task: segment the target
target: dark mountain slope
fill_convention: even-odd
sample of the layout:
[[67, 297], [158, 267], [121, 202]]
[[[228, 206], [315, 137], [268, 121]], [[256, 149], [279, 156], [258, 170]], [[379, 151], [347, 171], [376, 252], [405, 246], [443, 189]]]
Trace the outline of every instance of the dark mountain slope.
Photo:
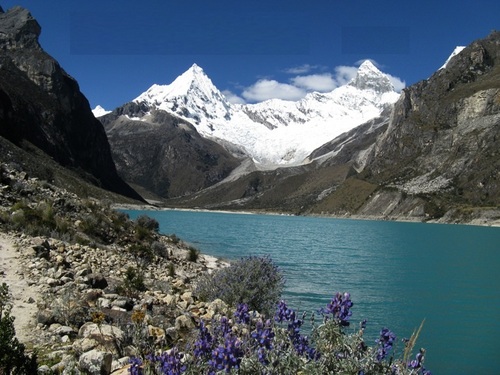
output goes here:
[[161, 110], [154, 110], [148, 115], [138, 120], [130, 120], [143, 110], [140, 105], [129, 103], [100, 118], [106, 129], [116, 165], [121, 176], [128, 182], [150, 191], [163, 198], [171, 198], [191, 194], [215, 184], [228, 176], [231, 171], [240, 164], [240, 160], [234, 157], [218, 144], [201, 136], [191, 124]]
[[117, 174], [105, 133], [101, 123], [93, 116], [88, 101], [80, 91], [77, 82], [64, 71], [57, 62], [42, 49], [37, 40], [41, 31], [40, 26], [27, 10], [16, 6], [5, 13], [0, 13], [0, 135], [18, 146], [30, 143], [47, 154], [60, 164], [78, 172], [82, 177], [104, 188], [129, 197], [140, 198]]

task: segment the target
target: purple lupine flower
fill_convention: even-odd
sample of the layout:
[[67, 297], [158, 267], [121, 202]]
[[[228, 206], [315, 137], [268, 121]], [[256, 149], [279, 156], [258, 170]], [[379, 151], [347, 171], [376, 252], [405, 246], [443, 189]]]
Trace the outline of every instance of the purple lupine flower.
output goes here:
[[260, 318], [256, 323], [256, 329], [251, 333], [251, 337], [257, 342], [258, 349], [257, 350], [259, 361], [265, 365], [269, 364], [269, 362], [266, 355], [267, 351], [272, 349], [273, 347], [272, 343], [275, 335], [272, 329], [272, 325], [270, 320], [268, 320], [264, 323]]
[[419, 373], [422, 375], [431, 375], [431, 372], [427, 370], [423, 367], [423, 363], [424, 359], [425, 349], [421, 348], [417, 354], [414, 360], [412, 360], [407, 364], [408, 368], [413, 369], [420, 369]]
[[224, 345], [220, 345], [212, 351], [212, 358], [208, 362], [212, 369], [216, 371], [225, 370], [226, 373], [229, 373], [233, 368], [238, 370], [244, 353], [241, 347], [241, 341], [237, 338], [231, 335], [227, 335], [225, 340]]
[[194, 344], [194, 348], [193, 352], [194, 356], [198, 358], [210, 355], [214, 344], [214, 340], [208, 329], [205, 325], [203, 321], [201, 321], [199, 329], [199, 334], [197, 339]]
[[289, 337], [296, 351], [301, 355], [307, 355], [311, 359], [318, 359], [320, 355], [315, 349], [309, 346], [309, 342], [307, 336], [302, 336], [300, 333], [300, 328], [303, 324], [303, 320], [296, 318], [296, 314], [294, 310], [288, 308], [284, 300], [282, 300], [278, 305], [275, 315], [275, 321], [281, 323], [285, 321], [288, 322], [288, 331]]
[[143, 375], [143, 369], [142, 367], [143, 363], [141, 359], [137, 357], [131, 357], [129, 361], [130, 365], [129, 369], [129, 373], [132, 375]]
[[231, 322], [230, 321], [226, 316], [222, 316], [220, 319], [219, 324], [214, 326], [214, 333], [216, 337], [224, 337], [228, 334], [232, 332]]
[[306, 353], [309, 348], [309, 342], [307, 336], [301, 336], [299, 335], [296, 339], [294, 343], [294, 346], [296, 350], [299, 355], [304, 355], [302, 354]]
[[236, 319], [237, 323], [244, 324], [248, 324], [250, 323], [250, 319], [249, 308], [247, 304], [243, 303], [239, 304], [238, 304], [237, 308], [234, 314], [234, 315]]
[[272, 349], [272, 341], [275, 335], [272, 329], [270, 320], [268, 320], [264, 323], [261, 319], [256, 322], [256, 329], [251, 333], [251, 337], [255, 339], [260, 347], [268, 349]]
[[178, 351], [177, 347], [173, 347], [170, 351], [163, 352], [160, 356], [151, 356], [152, 362], [156, 362], [162, 374], [167, 375], [179, 375], [186, 371], [186, 366], [182, 362], [183, 354]]
[[423, 349], [420, 349], [419, 353], [416, 354], [416, 358], [408, 363], [408, 367], [412, 369], [417, 369], [421, 367], [424, 356], [423, 353]]
[[380, 332], [380, 337], [376, 342], [379, 346], [378, 350], [377, 351], [377, 357], [376, 357], [378, 361], [382, 361], [387, 355], [388, 353], [392, 348], [393, 344], [396, 339], [396, 335], [391, 331], [387, 328], [383, 328]]
[[354, 305], [350, 298], [350, 293], [344, 292], [346, 293], [342, 294], [338, 291], [332, 299], [322, 311], [323, 314], [327, 316], [331, 314], [338, 323], [343, 326], [349, 326], [349, 319], [352, 314], [351, 307]]
[[287, 307], [285, 300], [281, 300], [278, 305], [275, 315], [275, 321], [279, 322], [280, 323], [284, 321], [288, 321], [292, 319], [291, 318], [292, 314], [294, 318], [295, 312]]

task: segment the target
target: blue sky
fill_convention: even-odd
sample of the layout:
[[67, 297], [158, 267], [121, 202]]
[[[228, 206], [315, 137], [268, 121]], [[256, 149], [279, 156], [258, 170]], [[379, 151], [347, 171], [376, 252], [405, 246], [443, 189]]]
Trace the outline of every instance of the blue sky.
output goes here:
[[8, 0], [0, 2], [5, 11], [16, 4], [28, 8], [42, 26], [41, 44], [44, 49], [58, 60], [66, 71], [76, 79], [93, 108], [98, 104], [110, 110], [133, 99], [154, 84], [168, 84], [195, 63], [201, 66], [217, 87], [235, 101], [257, 102], [272, 97], [295, 99], [309, 91], [329, 91], [349, 79], [362, 60], [371, 59], [384, 72], [390, 74], [399, 88], [427, 78], [440, 67], [456, 46], [466, 45], [500, 27], [500, 0], [471, 0], [444, 2], [423, 0], [419, 1], [315, 0], [308, 1], [284, 0], [249, 1], [153, 0], [134, 1], [128, 0]]

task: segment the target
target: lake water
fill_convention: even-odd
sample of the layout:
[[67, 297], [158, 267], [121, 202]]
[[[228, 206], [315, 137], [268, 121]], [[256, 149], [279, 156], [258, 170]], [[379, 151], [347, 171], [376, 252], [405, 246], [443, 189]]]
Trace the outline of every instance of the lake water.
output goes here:
[[298, 311], [314, 311], [325, 306], [336, 291], [349, 291], [354, 304], [351, 320], [353, 326], [363, 319], [368, 319], [366, 342], [372, 346], [381, 328], [388, 327], [397, 334], [398, 338], [409, 337], [425, 318], [425, 324], [416, 346], [427, 348], [426, 367], [435, 374], [500, 374], [500, 228], [454, 225], [350, 220], [323, 218], [166, 210], [162, 211], [126, 211], [132, 219], [143, 213], [159, 220], [161, 233], [175, 234], [204, 253], [227, 259], [237, 259], [243, 256], [269, 254], [286, 275], [286, 289], [284, 297], [290, 307]]

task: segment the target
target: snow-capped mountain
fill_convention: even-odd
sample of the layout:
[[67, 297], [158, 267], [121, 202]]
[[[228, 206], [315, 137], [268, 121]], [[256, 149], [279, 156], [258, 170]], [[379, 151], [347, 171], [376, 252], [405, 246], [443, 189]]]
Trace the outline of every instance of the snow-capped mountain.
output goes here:
[[111, 111], [104, 109], [102, 106], [98, 105], [93, 109], [92, 108], [92, 112], [96, 118], [99, 117], [103, 116], [111, 112]]
[[[310, 93], [297, 102], [274, 99], [255, 104], [230, 104], [200, 67], [195, 64], [169, 85], [154, 85], [133, 101], [145, 108], [162, 110], [176, 115], [192, 123], [200, 134], [231, 148], [236, 148], [253, 158], [255, 162], [264, 167], [271, 168], [280, 165], [297, 165], [303, 163], [306, 157], [315, 149], [339, 135], [366, 121], [379, 115], [386, 106], [395, 102], [399, 96], [387, 76], [381, 72], [369, 61], [365, 61], [359, 68], [356, 76], [351, 82], [328, 93]], [[146, 113], [142, 119], [146, 121], [148, 117]]]

